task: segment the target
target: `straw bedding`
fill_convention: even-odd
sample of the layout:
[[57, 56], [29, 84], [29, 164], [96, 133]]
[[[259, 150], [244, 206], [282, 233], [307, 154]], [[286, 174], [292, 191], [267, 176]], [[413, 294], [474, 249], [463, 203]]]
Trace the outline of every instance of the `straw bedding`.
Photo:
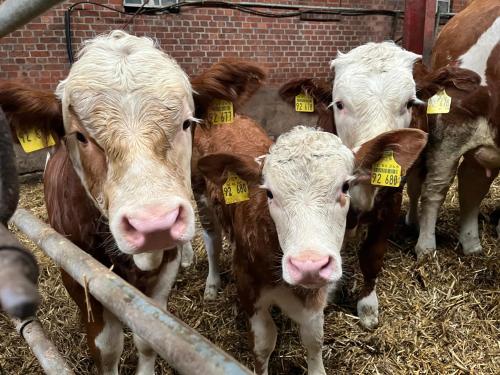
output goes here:
[[[330, 305], [326, 310], [324, 351], [323, 355], [328, 374], [404, 374], [408, 373], [431, 374], [500, 374], [500, 334], [499, 243], [486, 215], [497, 206], [500, 195], [500, 181], [497, 179], [482, 207], [483, 216], [480, 223], [484, 252], [476, 256], [461, 256], [458, 244], [458, 213], [456, 187], [452, 188], [440, 215], [436, 231], [439, 251], [424, 264], [417, 266], [412, 250], [416, 239], [401, 224], [393, 235], [378, 288], [381, 315], [379, 328], [372, 332], [362, 329], [355, 314], [355, 295], [362, 281], [355, 253], [360, 239], [351, 242], [344, 251], [345, 281], [338, 303]], [[244, 316], [238, 311], [228, 249], [222, 256], [223, 290], [215, 302], [203, 303], [204, 283], [208, 268], [201, 239], [198, 235], [193, 244], [196, 252], [195, 264], [180, 273], [176, 286], [171, 295], [169, 309], [185, 322], [252, 369], [252, 359], [247, 342], [247, 324]], [[40, 289], [44, 299], [38, 316], [46, 332], [78, 374], [94, 374], [95, 370], [89, 356], [77, 309], [62, 285], [58, 269], [44, 254], [12, 227], [25, 246], [35, 253], [41, 266]], [[306, 372], [305, 352], [300, 344], [296, 327], [276, 309], [273, 313], [279, 330], [278, 343], [270, 363], [270, 374], [302, 374]], [[17, 335], [8, 319], [0, 313], [0, 374], [43, 374], [42, 370], [24, 341]], [[46, 219], [41, 183], [23, 184], [20, 206], [29, 209], [41, 218]], [[127, 331], [120, 372], [127, 375], [134, 372], [136, 357], [129, 330]], [[173, 374], [172, 370], [162, 361], [157, 361], [157, 374]]]

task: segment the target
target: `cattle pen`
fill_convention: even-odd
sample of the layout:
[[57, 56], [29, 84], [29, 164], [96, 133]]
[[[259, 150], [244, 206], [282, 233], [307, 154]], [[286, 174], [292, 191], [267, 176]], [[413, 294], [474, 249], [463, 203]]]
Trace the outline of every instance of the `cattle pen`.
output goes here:
[[[231, 244], [225, 237], [221, 265], [222, 288], [214, 301], [204, 301], [203, 294], [208, 267], [201, 230], [197, 229], [193, 244], [195, 258], [192, 265], [180, 271], [166, 309], [146, 296], [59, 234], [47, 224], [47, 213], [44, 202], [43, 184], [38, 176], [21, 183], [19, 208], [10, 221], [9, 228], [23, 247], [31, 251], [37, 258], [40, 270], [39, 285], [41, 304], [36, 318], [20, 322], [0, 313], [0, 374], [94, 374], [95, 370], [81, 325], [81, 319], [90, 319], [90, 315], [80, 317], [78, 309], [63, 286], [59, 269], [64, 269], [93, 296], [121, 319], [125, 326], [125, 349], [120, 360], [120, 374], [134, 374], [137, 359], [131, 337], [136, 333], [149, 342], [162, 359], [156, 363], [155, 373], [167, 375], [179, 373], [192, 375], [231, 374], [252, 374], [252, 351], [247, 341], [248, 325], [237, 304], [237, 294], [231, 267]], [[356, 293], [362, 283], [357, 257], [361, 233], [342, 250], [343, 283], [325, 311], [325, 336], [323, 354], [327, 374], [500, 374], [500, 294], [499, 290], [500, 266], [498, 239], [490, 223], [489, 213], [497, 209], [500, 192], [500, 181], [497, 177], [482, 205], [480, 218], [482, 253], [470, 256], [460, 255], [456, 226], [459, 214], [457, 182], [453, 184], [442, 209], [436, 231], [440, 246], [424, 264], [417, 263], [413, 251], [416, 241], [415, 233], [400, 222], [390, 237], [383, 274], [377, 287], [381, 304], [380, 326], [374, 331], [363, 329], [356, 314]], [[273, 307], [272, 314], [279, 331], [278, 342], [270, 363], [270, 374], [302, 375], [307, 373], [306, 354], [299, 341], [295, 324]], [[403, 24], [397, 24], [404, 12], [400, 9], [391, 13], [390, 33], [393, 40], [398, 38]], [[336, 22], [324, 15], [317, 18], [312, 14], [300, 20], [317, 24]], [[59, 1], [47, 1], [43, 8], [31, 9], [30, 19]], [[80, 25], [76, 25], [74, 35], [76, 40], [84, 39]], [[10, 31], [20, 26], [21, 22], [12, 21], [3, 31]], [[284, 1], [275, 1], [276, 9], [287, 9]], [[197, 69], [205, 63], [188, 64], [188, 69]], [[65, 47], [71, 58], [71, 37]], [[298, 9], [306, 2], [293, 2]], [[53, 77], [59, 77], [59, 68], [55, 68]], [[270, 54], [267, 65], [274, 66]], [[126, 18], [119, 27], [127, 27]]]

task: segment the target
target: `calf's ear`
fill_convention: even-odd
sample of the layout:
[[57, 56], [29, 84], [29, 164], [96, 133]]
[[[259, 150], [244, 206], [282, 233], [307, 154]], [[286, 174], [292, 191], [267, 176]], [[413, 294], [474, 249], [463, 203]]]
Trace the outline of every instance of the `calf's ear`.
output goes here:
[[34, 129], [39, 131], [46, 137], [54, 133], [60, 136], [64, 136], [64, 129], [62, 115], [61, 103], [57, 98], [54, 93], [50, 91], [33, 89], [20, 82], [9, 82], [5, 81], [0, 83], [0, 104], [8, 119], [13, 132], [17, 131], [23, 133]]
[[261, 166], [255, 159], [247, 155], [227, 153], [213, 153], [200, 158], [197, 165], [199, 171], [208, 179], [218, 185], [222, 185], [227, 180], [228, 172], [234, 172], [241, 178], [249, 183], [259, 183], [261, 176]]
[[193, 96], [195, 102], [196, 112], [196, 117], [201, 118], [205, 118], [208, 108], [214, 99], [221, 99], [233, 102], [235, 112], [248, 100], [261, 85], [266, 76], [265, 71], [257, 64], [242, 60], [230, 59], [223, 59], [199, 75], [191, 79], [191, 83], [194, 91]]
[[392, 151], [395, 160], [401, 167], [403, 172], [407, 171], [417, 159], [427, 143], [427, 134], [419, 129], [400, 129], [386, 132], [363, 144], [355, 154], [355, 167], [358, 172], [357, 176], [369, 176], [369, 172], [373, 164], [379, 160], [383, 155], [384, 151]]

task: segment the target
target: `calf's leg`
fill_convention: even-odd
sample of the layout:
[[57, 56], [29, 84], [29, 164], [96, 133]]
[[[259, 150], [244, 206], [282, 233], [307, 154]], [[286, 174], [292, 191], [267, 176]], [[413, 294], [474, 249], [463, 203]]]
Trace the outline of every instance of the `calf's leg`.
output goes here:
[[[415, 250], [417, 256], [417, 260], [421, 260], [428, 254], [436, 250], [435, 228], [438, 212], [446, 196], [446, 194], [455, 175], [457, 167], [461, 154], [451, 154], [449, 150], [443, 146], [428, 152], [427, 173], [422, 187], [421, 200], [421, 208], [419, 220], [419, 235]], [[450, 147], [449, 143], [444, 145]]]
[[[158, 302], [162, 306], [166, 308], [169, 295], [173, 285], [176, 279], [182, 256], [182, 251], [177, 251], [176, 257], [164, 264], [159, 276], [158, 280], [150, 295], [152, 299]], [[138, 363], [136, 371], [136, 375], [153, 375], [154, 373], [155, 362], [157, 354], [150, 346], [147, 342], [137, 335], [134, 334], [134, 342], [138, 351]]]
[[123, 349], [124, 338], [122, 324], [112, 313], [107, 310], [95, 299], [91, 295], [86, 302], [84, 289], [65, 272], [61, 270], [62, 279], [65, 286], [71, 296], [79, 307], [82, 321], [86, 329], [88, 346], [91, 354], [98, 369], [98, 373], [102, 375], [118, 375], [119, 362]]
[[322, 355], [322, 351], [324, 332], [324, 315], [323, 310], [326, 305], [328, 292], [326, 290], [323, 296], [322, 294], [316, 296], [317, 307], [311, 308], [305, 307], [304, 302], [295, 297], [289, 295], [285, 292], [281, 294], [281, 300], [278, 298], [277, 303], [282, 311], [298, 324], [301, 340], [307, 351], [307, 355], [308, 375], [326, 375]]
[[322, 354], [323, 338], [324, 334], [323, 327], [324, 321], [323, 310], [305, 315], [303, 319], [299, 322], [300, 326], [300, 333], [301, 339], [307, 351], [307, 355], [308, 375], [326, 375], [325, 369], [323, 363]]
[[219, 266], [219, 259], [222, 248], [222, 229], [216, 215], [205, 196], [195, 194], [201, 223], [203, 228], [203, 238], [208, 258], [209, 272], [206, 281], [204, 296], [204, 300], [215, 300], [217, 296], [217, 292], [221, 285]]
[[402, 193], [399, 191], [390, 191], [386, 192], [380, 192], [385, 195], [382, 200], [384, 207], [377, 206], [374, 208], [376, 215], [376, 219], [369, 224], [367, 236], [365, 240], [362, 244], [359, 251], [359, 258], [360, 266], [364, 279], [364, 284], [357, 305], [357, 310], [358, 316], [363, 327], [370, 329], [375, 328], [378, 324], [379, 309], [376, 291], [376, 282], [378, 275], [381, 270], [389, 236], [395, 227], [397, 222], [402, 200]]
[[405, 222], [407, 226], [418, 228], [419, 220], [419, 215], [418, 211], [419, 205], [419, 201], [422, 189], [422, 184], [424, 180], [425, 176], [425, 167], [420, 159], [418, 163], [412, 167], [408, 173], [407, 178], [407, 191], [409, 199], [409, 204], [408, 211], [405, 218]]
[[255, 370], [258, 375], [268, 375], [268, 365], [270, 356], [274, 349], [276, 344], [277, 334], [277, 330], [274, 322], [269, 312], [268, 307], [265, 308], [258, 308], [250, 318], [249, 320], [251, 328], [251, 333], [253, 337], [253, 350], [255, 358]]
[[481, 252], [482, 248], [479, 237], [478, 224], [478, 215], [481, 202], [487, 193], [492, 182], [498, 174], [498, 170], [492, 171], [489, 177], [486, 174], [485, 170], [472, 156], [466, 155], [459, 168], [458, 176], [459, 184], [460, 218], [460, 231], [459, 238], [464, 254], [471, 254]]

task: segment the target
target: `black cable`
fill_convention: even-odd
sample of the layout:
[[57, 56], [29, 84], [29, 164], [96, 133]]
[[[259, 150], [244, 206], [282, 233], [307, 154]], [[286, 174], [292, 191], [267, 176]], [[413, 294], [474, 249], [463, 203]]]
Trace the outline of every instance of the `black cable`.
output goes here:
[[[128, 26], [138, 15], [173, 13], [178, 13], [182, 7], [214, 8], [231, 9], [261, 17], [272, 18], [287, 18], [300, 16], [304, 14], [327, 14], [349, 16], [382, 15], [396, 17], [402, 12], [390, 10], [364, 9], [356, 9], [350, 10], [345, 8], [339, 9], [307, 9], [290, 12], [271, 12], [254, 9], [252, 9], [260, 4], [247, 4], [243, 5], [235, 3], [230, 3], [226, 1], [206, 1], [188, 2], [184, 1], [160, 8], [148, 8], [144, 4], [135, 12], [131, 15], [124, 11], [102, 4], [90, 1], [80, 1], [70, 6], [67, 10], [65, 16], [65, 28], [66, 46], [69, 62], [72, 64], [74, 60], [72, 44], [71, 19], [71, 12], [74, 10], [86, 10], [83, 8], [76, 8], [77, 6], [87, 4], [104, 8], [131, 17], [124, 27]], [[290, 5], [290, 9], [299, 8]], [[260, 7], [265, 7], [262, 3]]]

